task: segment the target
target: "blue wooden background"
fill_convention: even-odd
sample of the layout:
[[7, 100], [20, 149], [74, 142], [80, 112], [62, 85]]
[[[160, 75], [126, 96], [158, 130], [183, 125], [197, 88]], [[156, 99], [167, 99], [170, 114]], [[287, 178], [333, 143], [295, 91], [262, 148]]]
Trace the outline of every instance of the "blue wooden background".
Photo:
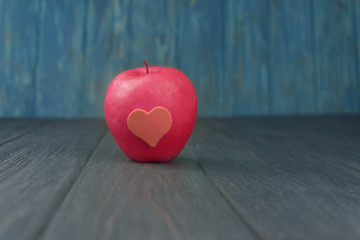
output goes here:
[[179, 68], [191, 79], [197, 91], [200, 116], [269, 115], [348, 113], [360, 111], [360, 91], [359, 66], [360, 44], [360, 0], [144, 0], [116, 0], [112, 1], [92, 0], [0, 0], [0, 117], [84, 117], [103, 116], [103, 99], [110, 81], [121, 71], [142, 66], [142, 61], [147, 60], [150, 65], [169, 66]]

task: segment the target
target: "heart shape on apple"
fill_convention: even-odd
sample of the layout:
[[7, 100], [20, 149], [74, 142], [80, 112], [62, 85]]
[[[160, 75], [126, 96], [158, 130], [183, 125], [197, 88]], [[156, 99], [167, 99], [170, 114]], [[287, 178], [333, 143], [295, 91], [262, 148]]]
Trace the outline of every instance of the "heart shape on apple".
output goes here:
[[197, 99], [195, 90], [191, 82], [184, 73], [174, 68], [153, 66], [149, 67], [146, 62], [144, 67], [128, 70], [117, 75], [110, 84], [105, 97], [104, 106], [105, 118], [110, 131], [119, 147], [126, 156], [133, 160], [140, 162], [168, 162], [175, 158], [182, 150], [191, 135], [197, 116]]
[[143, 140], [151, 147], [155, 147], [159, 141], [170, 129], [172, 125], [172, 118], [170, 112], [164, 107], [159, 106], [154, 108], [149, 112], [147, 112], [141, 109], [136, 109], [130, 113], [127, 120], [127, 124], [130, 131], [136, 136]]

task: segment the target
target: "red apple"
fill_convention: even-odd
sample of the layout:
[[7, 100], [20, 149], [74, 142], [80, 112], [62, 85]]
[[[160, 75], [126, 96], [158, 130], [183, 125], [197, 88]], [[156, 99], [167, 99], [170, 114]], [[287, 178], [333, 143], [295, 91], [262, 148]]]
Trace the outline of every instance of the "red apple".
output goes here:
[[147, 66], [126, 71], [121, 73], [114, 78], [109, 87], [106, 94], [104, 106], [106, 121], [110, 131], [123, 153], [131, 159], [140, 162], [167, 162], [172, 160], [181, 152], [192, 132], [196, 120], [197, 112], [197, 99], [194, 87], [185, 74], [175, 68], [154, 66], [148, 67], [146, 62], [143, 63]]

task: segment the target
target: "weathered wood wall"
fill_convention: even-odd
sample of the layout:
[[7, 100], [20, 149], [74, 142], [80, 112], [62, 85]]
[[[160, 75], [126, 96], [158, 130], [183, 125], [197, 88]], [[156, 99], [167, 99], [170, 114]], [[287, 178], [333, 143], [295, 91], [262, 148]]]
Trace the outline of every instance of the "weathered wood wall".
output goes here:
[[89, 0], [22, 0], [18, 1], [0, 0], [0, 117], [23, 116], [64, 117], [103, 116], [103, 99], [109, 83], [121, 71], [142, 66], [142, 60], [147, 60], [151, 65], [172, 66], [180, 69], [192, 80], [198, 95], [200, 116], [317, 114], [355, 112], [360, 112], [360, 92], [359, 63], [360, 45], [360, 1], [356, 0], [164, 0], [117, 0], [111, 1]]

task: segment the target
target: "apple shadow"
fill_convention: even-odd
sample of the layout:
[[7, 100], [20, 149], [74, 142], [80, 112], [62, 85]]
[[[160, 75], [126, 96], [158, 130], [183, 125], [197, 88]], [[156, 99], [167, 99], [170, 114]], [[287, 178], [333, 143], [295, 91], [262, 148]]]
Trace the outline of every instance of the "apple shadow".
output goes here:
[[176, 157], [176, 158], [169, 162], [149, 162], [145, 163], [139, 162], [130, 158], [126, 157], [127, 161], [132, 164], [134, 164], [146, 166], [160, 167], [163, 169], [173, 169], [171, 170], [179, 169], [183, 168], [186, 162], [188, 162], [188, 159], [180, 156], [181, 157]]

